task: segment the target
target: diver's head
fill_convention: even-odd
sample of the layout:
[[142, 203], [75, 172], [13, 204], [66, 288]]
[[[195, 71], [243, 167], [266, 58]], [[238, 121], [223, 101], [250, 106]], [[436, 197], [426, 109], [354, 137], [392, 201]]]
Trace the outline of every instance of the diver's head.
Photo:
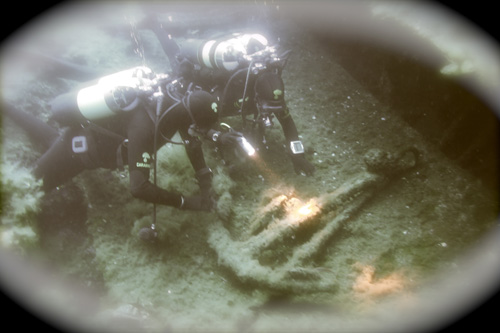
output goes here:
[[184, 105], [189, 113], [194, 126], [199, 130], [207, 130], [213, 127], [218, 119], [217, 109], [218, 105], [215, 99], [212, 95], [207, 92], [200, 90], [195, 90], [184, 98]]

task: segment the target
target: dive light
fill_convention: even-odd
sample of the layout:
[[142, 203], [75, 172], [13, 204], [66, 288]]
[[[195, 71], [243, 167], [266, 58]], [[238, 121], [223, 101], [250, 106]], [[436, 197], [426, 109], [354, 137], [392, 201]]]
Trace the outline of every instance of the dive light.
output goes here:
[[241, 136], [237, 138], [237, 141], [239, 148], [249, 156], [253, 156], [254, 155], [256, 151], [254, 148], [248, 141], [244, 136]]

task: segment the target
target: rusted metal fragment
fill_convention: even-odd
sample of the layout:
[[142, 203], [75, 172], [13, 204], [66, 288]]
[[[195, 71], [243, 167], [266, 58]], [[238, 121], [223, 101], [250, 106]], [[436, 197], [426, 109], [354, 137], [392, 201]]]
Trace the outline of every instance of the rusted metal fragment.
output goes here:
[[[417, 163], [419, 153], [414, 147], [395, 155], [378, 150], [371, 150], [365, 156], [366, 171], [351, 179], [334, 191], [309, 200], [305, 203], [298, 198], [280, 195], [273, 199], [260, 211], [256, 213], [250, 224], [249, 232], [243, 240], [233, 240], [221, 222], [211, 226], [210, 231], [209, 242], [218, 254], [219, 264], [229, 268], [241, 281], [255, 284], [271, 289], [289, 292], [335, 291], [336, 275], [332, 270], [312, 266], [313, 259], [322, 253], [328, 242], [342, 226], [358, 214], [367, 201], [393, 178], [414, 167]], [[308, 234], [307, 239], [300, 242], [293, 241], [298, 234], [304, 232]]]

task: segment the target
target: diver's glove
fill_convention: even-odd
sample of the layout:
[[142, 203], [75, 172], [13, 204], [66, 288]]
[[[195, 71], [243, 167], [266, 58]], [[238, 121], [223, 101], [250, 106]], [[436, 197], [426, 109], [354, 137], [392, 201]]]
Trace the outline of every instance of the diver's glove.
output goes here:
[[300, 154], [292, 154], [291, 157], [295, 172], [298, 174], [304, 173], [308, 176], [310, 176], [314, 174], [315, 168], [313, 164], [311, 163], [306, 159], [304, 154]]
[[204, 211], [208, 212], [212, 211], [215, 206], [215, 201], [212, 196], [195, 195], [195, 196], [186, 197], [182, 196], [182, 200], [181, 205], [179, 208], [183, 210], [200, 211]]

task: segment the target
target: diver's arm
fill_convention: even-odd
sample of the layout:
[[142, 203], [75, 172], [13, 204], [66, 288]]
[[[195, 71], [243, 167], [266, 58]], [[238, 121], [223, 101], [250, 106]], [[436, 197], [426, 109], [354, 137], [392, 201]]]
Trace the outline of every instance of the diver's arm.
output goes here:
[[188, 134], [187, 131], [181, 130], [179, 133], [182, 139], [185, 144], [185, 150], [193, 168], [196, 172], [207, 167], [204, 157], [203, 151], [201, 145], [201, 143], [199, 139]]
[[[307, 175], [311, 175], [315, 172], [315, 167], [310, 162], [306, 160], [304, 151], [302, 143], [299, 139], [298, 132], [295, 124], [291, 116], [287, 107], [285, 105], [284, 111], [280, 113], [275, 114], [282, 127], [287, 143], [287, 148], [294, 167], [295, 172], [298, 174], [304, 173]], [[298, 151], [294, 148], [299, 147]]]
[[167, 191], [158, 187], [151, 183], [147, 177], [141, 171], [137, 170], [132, 170], [130, 173], [130, 192], [134, 197], [148, 202], [181, 208], [183, 200], [182, 195], [178, 193]]
[[187, 197], [175, 192], [167, 191], [156, 186], [150, 182], [144, 174], [144, 173], [138, 170], [133, 170], [130, 174], [131, 188], [131, 192], [133, 196], [148, 202], [171, 206], [184, 210], [205, 211], [210, 211], [212, 208], [212, 204], [208, 196], [191, 196]]
[[20, 109], [8, 102], [3, 102], [2, 106], [0, 109], [1, 114], [10, 117], [16, 124], [22, 128], [33, 142], [40, 146], [43, 151], [44, 152], [49, 149], [52, 145], [59, 137], [59, 132], [54, 128], [35, 116]]
[[145, 112], [137, 112], [131, 120], [128, 130], [128, 155], [130, 190], [131, 194], [135, 197], [148, 202], [177, 207], [181, 207], [183, 199], [181, 194], [165, 190], [157, 186], [150, 181], [150, 174], [154, 167], [153, 153], [154, 133], [153, 125]]
[[148, 202], [180, 208], [182, 205], [183, 199], [182, 194], [165, 190], [155, 185], [149, 180], [149, 176], [153, 161], [150, 159], [145, 162], [143, 158], [137, 159], [130, 155], [130, 148], [129, 151], [129, 169], [130, 191], [134, 197]]
[[296, 126], [292, 117], [289, 112], [288, 108], [285, 105], [283, 112], [276, 113], [275, 115], [282, 127], [285, 138], [288, 144], [287, 146], [289, 146], [290, 142], [299, 140], [298, 132]]
[[174, 73], [178, 73], [179, 62], [177, 61], [177, 57], [180, 52], [180, 48], [176, 41], [172, 38], [171, 34], [166, 31], [162, 25], [158, 18], [154, 13], [150, 13], [143, 21], [140, 25], [141, 28], [149, 29], [154, 33], [158, 40], [165, 54], [169, 60], [170, 65], [171, 69]]
[[195, 172], [196, 177], [201, 191], [203, 195], [207, 195], [211, 188], [212, 174], [211, 170], [206, 164], [200, 140], [199, 139], [188, 134], [187, 131], [179, 131], [181, 137], [185, 143], [185, 149], [188, 157]]

